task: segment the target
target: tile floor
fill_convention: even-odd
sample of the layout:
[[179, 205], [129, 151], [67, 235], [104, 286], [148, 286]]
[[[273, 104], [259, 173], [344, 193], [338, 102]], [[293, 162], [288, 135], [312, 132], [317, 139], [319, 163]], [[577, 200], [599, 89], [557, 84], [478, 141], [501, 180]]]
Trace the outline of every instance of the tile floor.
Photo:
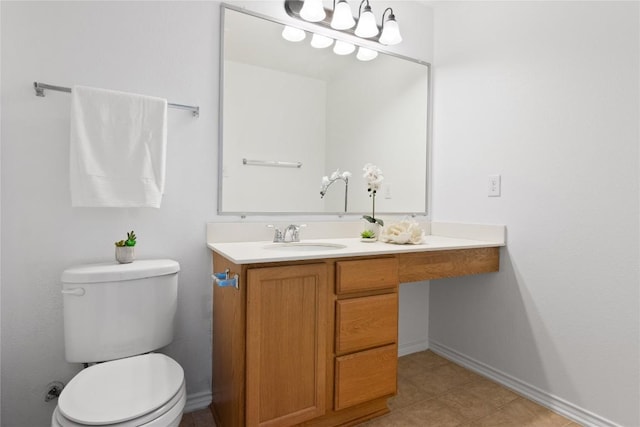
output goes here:
[[[497, 384], [451, 362], [430, 351], [424, 351], [399, 358], [398, 371], [398, 395], [389, 400], [390, 413], [359, 425], [362, 427], [446, 427], [450, 426], [473, 427], [578, 427], [579, 425]], [[206, 409], [185, 415], [179, 427], [215, 427], [210, 411]]]

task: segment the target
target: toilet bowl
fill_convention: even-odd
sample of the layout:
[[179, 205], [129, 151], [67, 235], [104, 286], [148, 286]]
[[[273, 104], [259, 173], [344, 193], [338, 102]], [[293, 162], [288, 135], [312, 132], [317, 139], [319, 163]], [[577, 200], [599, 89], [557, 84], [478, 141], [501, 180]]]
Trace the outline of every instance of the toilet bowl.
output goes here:
[[97, 364], [83, 370], [72, 379], [61, 393], [58, 404], [52, 416], [52, 427], [108, 426], [127, 427], [139, 426], [152, 427], [178, 427], [181, 419], [186, 400], [186, 394], [183, 370], [177, 362], [167, 356], [157, 353], [151, 353]]

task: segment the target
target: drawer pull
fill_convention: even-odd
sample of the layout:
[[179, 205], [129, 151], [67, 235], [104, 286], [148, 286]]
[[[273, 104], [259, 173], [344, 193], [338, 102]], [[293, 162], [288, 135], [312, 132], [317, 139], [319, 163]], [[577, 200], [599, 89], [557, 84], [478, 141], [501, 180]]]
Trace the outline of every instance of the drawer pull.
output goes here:
[[212, 278], [217, 286], [222, 287], [233, 287], [239, 290], [239, 278], [238, 274], [232, 274], [228, 268], [222, 273], [216, 273], [212, 274]]

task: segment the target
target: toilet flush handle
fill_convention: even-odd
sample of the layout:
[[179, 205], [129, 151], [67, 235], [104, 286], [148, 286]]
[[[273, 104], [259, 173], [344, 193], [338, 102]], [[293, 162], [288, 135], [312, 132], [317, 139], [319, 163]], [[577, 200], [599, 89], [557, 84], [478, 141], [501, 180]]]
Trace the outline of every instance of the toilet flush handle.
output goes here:
[[83, 288], [75, 288], [73, 289], [64, 289], [60, 292], [63, 294], [78, 296], [82, 296], [85, 295], [85, 289]]

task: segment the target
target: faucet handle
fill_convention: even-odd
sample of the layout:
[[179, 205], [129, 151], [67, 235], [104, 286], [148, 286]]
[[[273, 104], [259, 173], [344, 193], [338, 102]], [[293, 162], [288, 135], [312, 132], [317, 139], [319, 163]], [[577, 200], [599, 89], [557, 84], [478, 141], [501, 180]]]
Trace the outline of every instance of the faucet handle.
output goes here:
[[268, 224], [267, 227], [270, 228], [274, 229], [274, 233], [273, 242], [283, 242], [284, 240], [284, 235], [282, 230], [276, 227], [272, 224]]
[[300, 229], [307, 226], [306, 224], [290, 224], [285, 230], [285, 234], [284, 232], [283, 238], [286, 239], [286, 232], [291, 229], [291, 240], [289, 241], [295, 242], [299, 242], [300, 240]]

